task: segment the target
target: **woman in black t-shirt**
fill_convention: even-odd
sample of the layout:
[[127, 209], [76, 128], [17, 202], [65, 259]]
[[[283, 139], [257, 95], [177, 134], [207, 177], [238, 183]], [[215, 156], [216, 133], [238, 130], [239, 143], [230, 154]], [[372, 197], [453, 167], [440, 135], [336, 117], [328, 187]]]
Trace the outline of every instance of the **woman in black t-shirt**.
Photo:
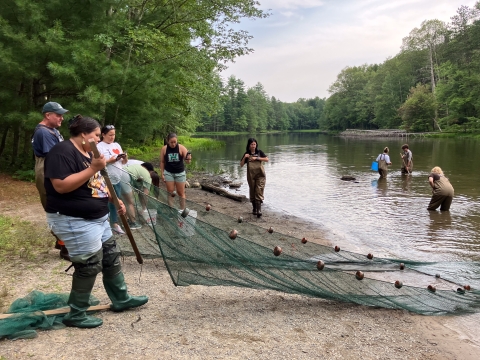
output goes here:
[[[64, 325], [83, 328], [90, 328], [99, 326], [103, 323], [101, 319], [86, 315], [86, 310], [90, 306], [89, 299], [98, 273], [103, 272], [103, 283], [106, 291], [112, 302], [111, 308], [115, 311], [120, 311], [145, 304], [148, 300], [146, 296], [133, 297], [128, 294], [119, 258], [120, 252], [114, 239], [108, 221], [108, 211], [109, 192], [104, 179], [99, 171], [107, 166], [103, 154], [98, 158], [93, 158], [91, 151], [89, 140], [93, 139], [98, 143], [100, 139], [100, 124], [94, 119], [77, 115], [71, 122], [69, 127], [71, 138], [54, 146], [45, 159], [45, 186], [47, 194], [47, 220], [54, 233], [63, 239], [75, 269], [72, 280], [72, 287], [68, 302], [71, 310], [63, 319]], [[119, 199], [121, 205], [120, 214], [125, 214], [125, 207]]]
[[252, 214], [258, 217], [262, 217], [261, 205], [264, 199], [264, 191], [266, 180], [265, 170], [263, 166], [263, 162], [268, 162], [268, 158], [263, 151], [259, 150], [257, 146], [258, 144], [255, 138], [249, 138], [247, 142], [246, 150], [240, 162], [240, 166], [242, 167], [247, 163], [247, 181], [249, 185], [250, 195], [250, 200], [252, 203], [253, 209]]
[[[170, 133], [167, 137], [167, 144], [162, 147], [160, 157], [160, 161], [161, 179], [165, 182], [167, 190], [170, 194], [174, 195], [174, 190], [180, 196], [180, 205], [181, 209], [185, 209], [185, 204], [186, 200], [185, 189], [186, 176], [184, 163], [190, 164], [191, 160], [191, 153], [182, 145], [178, 143], [177, 136], [175, 133]], [[168, 196], [168, 205], [173, 206], [174, 196]]]

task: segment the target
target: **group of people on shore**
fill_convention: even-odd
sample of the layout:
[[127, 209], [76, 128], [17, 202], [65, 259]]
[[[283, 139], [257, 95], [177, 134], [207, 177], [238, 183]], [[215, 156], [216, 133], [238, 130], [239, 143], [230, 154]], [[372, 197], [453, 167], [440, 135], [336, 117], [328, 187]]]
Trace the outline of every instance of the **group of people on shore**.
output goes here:
[[[32, 145], [35, 157], [35, 172], [36, 186], [51, 230], [56, 239], [56, 247], [60, 249], [61, 257], [72, 262], [74, 269], [71, 291], [68, 301], [71, 310], [63, 319], [64, 325], [83, 328], [91, 328], [99, 326], [103, 323], [102, 319], [87, 315], [90, 297], [97, 275], [101, 272], [104, 287], [112, 303], [110, 308], [116, 312], [140, 306], [148, 302], [148, 296], [132, 296], [128, 293], [120, 263], [120, 250], [111, 232], [124, 233], [118, 221], [118, 216], [127, 216], [129, 228], [136, 229], [141, 226], [137, 220], [132, 186], [137, 190], [142, 210], [147, 212], [145, 196], [149, 194], [152, 182], [158, 190], [160, 177], [151, 164], [129, 159], [115, 139], [116, 134], [114, 125], [100, 126], [99, 121], [78, 114], [69, 121], [70, 137], [66, 142], [58, 130], [68, 110], [55, 102], [47, 102], [42, 109], [43, 119], [37, 126], [32, 137]], [[191, 155], [183, 145], [178, 144], [176, 134], [169, 134], [167, 144], [162, 148], [160, 161], [161, 177], [170, 193], [176, 190], [181, 200], [179, 204], [185, 208], [185, 164], [191, 162]], [[115, 194], [110, 193], [105, 179], [100, 171], [107, 168]], [[90, 143], [93, 139], [101, 155], [94, 157]], [[116, 209], [112, 202], [113, 196], [118, 197], [120, 207]]]
[[[449, 211], [452, 201], [454, 193], [454, 189], [440, 167], [435, 166], [431, 171], [428, 177], [429, 184], [432, 189], [432, 197], [426, 210], [435, 211], [438, 207], [442, 211]], [[400, 154], [402, 160], [401, 171], [402, 175], [411, 175], [413, 170], [413, 155], [407, 143], [401, 147], [402, 151]], [[389, 148], [385, 147], [382, 153], [377, 156], [376, 161], [378, 164], [378, 172], [381, 178], [386, 178], [388, 173], [388, 166], [391, 166], [392, 164], [389, 154]]]

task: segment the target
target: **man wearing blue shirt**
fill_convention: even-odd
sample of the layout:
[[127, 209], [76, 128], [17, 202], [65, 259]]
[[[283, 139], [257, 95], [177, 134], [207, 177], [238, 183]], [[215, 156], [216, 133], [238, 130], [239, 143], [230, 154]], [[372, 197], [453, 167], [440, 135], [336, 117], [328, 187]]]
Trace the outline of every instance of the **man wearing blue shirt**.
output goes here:
[[[42, 112], [43, 114], [43, 120], [36, 126], [32, 140], [32, 145], [35, 157], [35, 179], [37, 189], [39, 193], [41, 202], [44, 209], [46, 208], [46, 191], [44, 185], [44, 164], [45, 158], [48, 153], [55, 145], [64, 140], [57, 128], [61, 126], [63, 119], [63, 115], [69, 111], [61, 106], [61, 105], [55, 102], [49, 102], [44, 105]], [[57, 239], [56, 247], [60, 249], [60, 257], [67, 259], [68, 257], [68, 252], [65, 247], [63, 242], [54, 235]]]

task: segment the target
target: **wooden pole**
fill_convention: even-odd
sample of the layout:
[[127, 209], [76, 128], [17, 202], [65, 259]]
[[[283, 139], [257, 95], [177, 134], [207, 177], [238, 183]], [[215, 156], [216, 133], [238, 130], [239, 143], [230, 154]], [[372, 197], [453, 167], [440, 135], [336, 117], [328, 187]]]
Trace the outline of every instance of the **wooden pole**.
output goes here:
[[[137, 261], [139, 264], [143, 264], [143, 259], [139, 251], [130, 228], [128, 224], [126, 216], [123, 213], [120, 217], [126, 233], [130, 241], [133, 250], [136, 256]], [[102, 177], [104, 177], [111, 196], [116, 209], [119, 211], [120, 207], [119, 201], [108, 174], [107, 170], [105, 169], [101, 170]], [[89, 142], [92, 150], [96, 159], [100, 156], [96, 143], [93, 139], [90, 139]]]
[[[51, 310], [39, 311], [35, 311], [34, 314], [36, 314], [41, 315], [42, 313], [48, 316], [49, 315], [55, 315], [66, 314], [70, 312], [70, 307], [62, 307], [64, 308], [60, 308]], [[95, 306], [91, 306], [87, 309], [87, 313], [89, 311], [97, 311], [108, 310], [110, 309], [110, 305], [97, 305]], [[13, 313], [11, 314], [0, 314], [0, 320], [19, 315], [26, 314], [32, 314], [30, 313]]]

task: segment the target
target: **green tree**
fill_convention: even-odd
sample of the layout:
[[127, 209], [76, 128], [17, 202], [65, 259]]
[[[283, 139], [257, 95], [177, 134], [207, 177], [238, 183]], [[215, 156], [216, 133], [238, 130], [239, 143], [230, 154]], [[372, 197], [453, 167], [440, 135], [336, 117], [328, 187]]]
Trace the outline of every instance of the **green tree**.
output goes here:
[[410, 93], [404, 104], [400, 107], [399, 112], [403, 122], [403, 126], [408, 132], [412, 131], [416, 132], [434, 130], [434, 123], [436, 107], [435, 99], [428, 85], [419, 84], [415, 87], [411, 88]]

